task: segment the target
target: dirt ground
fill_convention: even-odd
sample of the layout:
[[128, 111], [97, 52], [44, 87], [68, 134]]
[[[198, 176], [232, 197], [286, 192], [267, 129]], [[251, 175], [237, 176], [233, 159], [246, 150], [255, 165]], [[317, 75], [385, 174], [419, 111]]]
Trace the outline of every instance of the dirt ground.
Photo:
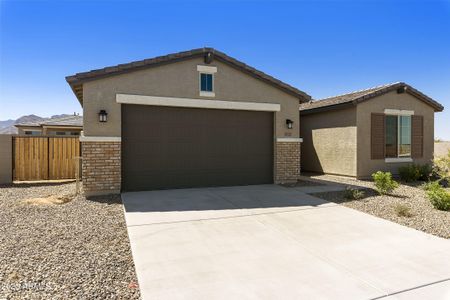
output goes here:
[[435, 157], [440, 156], [446, 155], [450, 149], [450, 142], [446, 141], [444, 142], [435, 142], [434, 146], [435, 156]]

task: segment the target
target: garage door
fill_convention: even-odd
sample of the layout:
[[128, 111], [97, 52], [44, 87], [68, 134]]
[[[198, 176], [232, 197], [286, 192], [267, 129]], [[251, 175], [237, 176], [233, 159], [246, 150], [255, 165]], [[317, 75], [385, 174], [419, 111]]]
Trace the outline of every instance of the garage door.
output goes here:
[[216, 186], [261, 184], [273, 182], [273, 113], [265, 112], [167, 107], [123, 104], [122, 109], [122, 190], [127, 191]]

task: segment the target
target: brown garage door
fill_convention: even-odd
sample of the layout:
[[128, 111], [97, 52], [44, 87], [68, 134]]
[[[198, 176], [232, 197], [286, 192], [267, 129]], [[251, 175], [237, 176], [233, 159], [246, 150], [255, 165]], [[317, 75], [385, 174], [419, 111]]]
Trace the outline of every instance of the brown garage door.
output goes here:
[[244, 111], [165, 107], [138, 105], [122, 105], [122, 190], [127, 191], [197, 187], [258, 184], [273, 183], [273, 113]]

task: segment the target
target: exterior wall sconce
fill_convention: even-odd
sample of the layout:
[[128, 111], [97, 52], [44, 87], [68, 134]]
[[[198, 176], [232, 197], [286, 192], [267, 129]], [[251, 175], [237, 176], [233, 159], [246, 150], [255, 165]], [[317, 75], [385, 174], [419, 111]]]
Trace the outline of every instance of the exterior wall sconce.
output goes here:
[[100, 110], [99, 114], [98, 112], [99, 118], [99, 122], [107, 122], [107, 112], [104, 110]]
[[292, 120], [288, 119], [286, 119], [286, 124], [288, 129], [292, 129], [293, 128], [293, 124], [294, 122]]
[[399, 94], [404, 93], [407, 89], [407, 87], [405, 86], [401, 86], [403, 87], [399, 87], [397, 90], [398, 95]]

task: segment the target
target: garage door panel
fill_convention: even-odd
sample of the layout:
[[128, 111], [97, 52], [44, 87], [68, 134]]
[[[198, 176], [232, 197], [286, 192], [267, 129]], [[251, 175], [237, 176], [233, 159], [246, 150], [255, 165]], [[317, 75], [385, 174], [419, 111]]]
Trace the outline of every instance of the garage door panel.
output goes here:
[[195, 187], [271, 183], [273, 179], [273, 113], [267, 112], [257, 112], [164, 107], [129, 105], [122, 105], [122, 181], [123, 190], [142, 190]]

